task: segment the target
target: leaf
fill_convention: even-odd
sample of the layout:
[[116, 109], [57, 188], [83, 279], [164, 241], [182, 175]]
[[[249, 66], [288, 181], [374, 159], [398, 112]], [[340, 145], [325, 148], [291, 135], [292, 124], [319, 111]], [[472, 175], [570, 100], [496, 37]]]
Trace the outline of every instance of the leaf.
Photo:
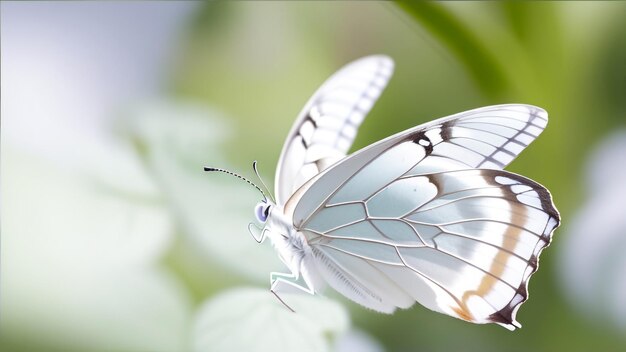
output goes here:
[[196, 317], [193, 332], [193, 351], [270, 351], [274, 352], [309, 351], [323, 352], [328, 351], [332, 339], [346, 331], [349, 325], [348, 315], [340, 304], [320, 296], [290, 295], [289, 301], [296, 314], [289, 310], [272, 295], [269, 291], [251, 288], [237, 288], [222, 293], [203, 304]]
[[354, 351], [365, 352], [383, 352], [384, 350], [383, 346], [371, 336], [362, 330], [352, 329], [337, 338], [333, 347], [333, 352], [350, 352]]

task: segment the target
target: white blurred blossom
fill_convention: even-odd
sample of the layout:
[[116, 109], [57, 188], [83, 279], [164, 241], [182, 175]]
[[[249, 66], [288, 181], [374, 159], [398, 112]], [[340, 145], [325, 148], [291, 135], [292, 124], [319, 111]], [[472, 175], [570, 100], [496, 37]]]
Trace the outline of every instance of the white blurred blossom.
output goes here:
[[567, 229], [560, 240], [561, 256], [561, 270], [566, 292], [581, 311], [590, 317], [614, 322], [622, 329], [626, 329], [626, 257], [626, 190], [626, 131], [620, 131], [604, 140], [590, 157], [587, 169], [587, 201], [574, 217], [566, 222]]

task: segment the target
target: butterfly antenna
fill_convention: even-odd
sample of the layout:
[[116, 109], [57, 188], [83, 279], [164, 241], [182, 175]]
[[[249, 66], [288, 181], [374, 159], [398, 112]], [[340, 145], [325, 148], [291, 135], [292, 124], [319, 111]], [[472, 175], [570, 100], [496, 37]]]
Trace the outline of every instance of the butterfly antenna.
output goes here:
[[215, 171], [220, 172], [221, 172], [237, 177], [242, 180], [246, 182], [257, 189], [263, 196], [264, 199], [267, 203], [267, 197], [261, 188], [260, 188], [255, 184], [246, 178], [238, 174], [224, 169], [218, 168], [208, 167], [204, 167], [204, 171], [211, 172]]
[[257, 165], [257, 161], [255, 160], [253, 163], [253, 168], [257, 176], [261, 183], [264, 187], [274, 203], [276, 203], [275, 198], [274, 198], [266, 184], [265, 184], [258, 171]]

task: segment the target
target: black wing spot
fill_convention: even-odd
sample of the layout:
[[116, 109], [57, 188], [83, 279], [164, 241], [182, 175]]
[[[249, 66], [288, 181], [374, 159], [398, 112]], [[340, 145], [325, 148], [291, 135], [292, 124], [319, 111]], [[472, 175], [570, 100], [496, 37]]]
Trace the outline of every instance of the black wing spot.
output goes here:
[[424, 148], [426, 153], [426, 156], [430, 155], [433, 151], [433, 144], [429, 138], [422, 132], [421, 132], [413, 139], [413, 143], [417, 144]]

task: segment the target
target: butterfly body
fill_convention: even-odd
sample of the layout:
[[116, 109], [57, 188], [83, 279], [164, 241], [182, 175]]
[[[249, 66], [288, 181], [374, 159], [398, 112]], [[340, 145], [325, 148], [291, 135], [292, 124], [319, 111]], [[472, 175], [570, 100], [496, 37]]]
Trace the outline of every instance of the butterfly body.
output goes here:
[[266, 223], [264, 229], [273, 246], [277, 252], [279, 257], [292, 273], [298, 276], [300, 272], [301, 263], [306, 253], [310, 251], [302, 234], [296, 231], [290, 221], [282, 213], [282, 209], [274, 205]]
[[260, 241], [268, 236], [290, 273], [271, 273], [271, 290], [280, 299], [279, 293], [297, 289], [314, 294], [327, 284], [351, 300], [378, 312], [391, 313], [398, 308], [407, 308], [418, 302], [429, 309], [475, 323], [497, 323], [511, 330], [521, 326], [514, 318], [520, 306], [528, 297], [528, 280], [537, 269], [540, 252], [551, 243], [552, 231], [559, 226], [560, 217], [546, 188], [531, 180], [502, 169], [538, 136], [547, 124], [547, 113], [541, 108], [523, 104], [489, 106], [438, 119], [396, 134], [346, 156], [360, 124], [384, 88], [393, 70], [393, 62], [386, 56], [370, 56], [351, 63], [327, 80], [305, 106], [286, 139], [276, 173], [276, 203], [265, 199], [256, 208], [257, 220], [264, 224]]

